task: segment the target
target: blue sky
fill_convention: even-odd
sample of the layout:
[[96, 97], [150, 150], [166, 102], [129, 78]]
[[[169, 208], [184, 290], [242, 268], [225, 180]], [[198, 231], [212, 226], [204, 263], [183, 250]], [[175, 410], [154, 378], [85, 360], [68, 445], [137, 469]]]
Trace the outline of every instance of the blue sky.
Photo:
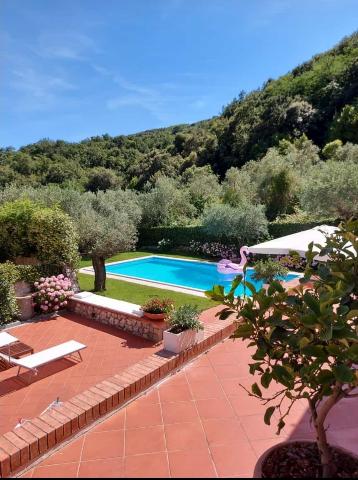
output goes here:
[[44, 138], [78, 141], [87, 137], [106, 133], [117, 135], [181, 123], [191, 123], [220, 113], [222, 107], [242, 90], [248, 91], [259, 86], [270, 77], [275, 78], [317, 53], [329, 48], [358, 27], [358, 0], [0, 0], [0, 122], [0, 145], [17, 147]]

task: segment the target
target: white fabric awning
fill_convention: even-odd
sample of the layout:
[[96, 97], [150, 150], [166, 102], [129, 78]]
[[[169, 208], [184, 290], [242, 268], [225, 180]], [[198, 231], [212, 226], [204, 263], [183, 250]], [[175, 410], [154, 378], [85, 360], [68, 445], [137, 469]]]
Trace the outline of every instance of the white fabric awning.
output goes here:
[[[331, 235], [338, 227], [323, 225], [314, 228], [268, 241], [249, 247], [250, 253], [258, 254], [277, 255], [282, 255], [289, 254], [290, 251], [294, 251], [299, 253], [301, 257], [305, 257], [308, 247], [311, 242], [324, 246], [326, 245], [326, 235]], [[316, 260], [326, 260], [318, 256], [317, 255]], [[316, 248], [317, 254], [319, 250]]]

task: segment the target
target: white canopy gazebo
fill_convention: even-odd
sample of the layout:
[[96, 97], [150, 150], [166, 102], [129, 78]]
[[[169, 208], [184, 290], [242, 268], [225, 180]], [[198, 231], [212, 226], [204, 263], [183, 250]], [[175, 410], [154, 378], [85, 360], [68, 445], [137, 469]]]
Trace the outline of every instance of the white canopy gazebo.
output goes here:
[[[249, 252], [256, 254], [279, 255], [285, 255], [292, 251], [298, 252], [301, 257], [305, 257], [308, 247], [311, 242], [324, 246], [326, 245], [326, 236], [330, 235], [336, 231], [337, 227], [325, 225], [321, 225], [308, 230], [303, 231], [293, 234], [271, 240], [249, 247]], [[316, 260], [324, 261], [327, 257], [321, 257], [317, 254]], [[319, 253], [318, 248], [315, 249]]]

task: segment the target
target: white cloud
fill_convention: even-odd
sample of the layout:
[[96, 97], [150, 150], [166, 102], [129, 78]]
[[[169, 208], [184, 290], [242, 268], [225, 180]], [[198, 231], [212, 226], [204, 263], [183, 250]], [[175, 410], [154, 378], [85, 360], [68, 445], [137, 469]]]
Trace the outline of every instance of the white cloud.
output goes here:
[[34, 48], [35, 53], [46, 58], [58, 58], [66, 60], [86, 60], [90, 54], [91, 55], [100, 51], [91, 38], [84, 34], [80, 33], [66, 32], [60, 33], [41, 33]]
[[186, 87], [184, 83], [173, 82], [169, 81], [160, 82], [154, 86], [149, 86], [134, 82], [117, 73], [113, 73], [108, 68], [95, 64], [91, 64], [92, 68], [102, 76], [107, 77], [111, 82], [119, 87], [119, 94], [107, 99], [105, 104], [108, 110], [116, 110], [125, 107], [139, 107], [147, 111], [151, 114], [158, 120], [162, 122], [172, 121], [172, 118], [176, 111], [178, 103], [187, 104], [189, 108], [199, 109], [203, 108], [207, 105], [207, 101], [201, 96], [197, 97], [194, 95], [185, 93]]
[[18, 92], [19, 96], [17, 99], [17, 108], [24, 110], [37, 110], [50, 107], [60, 99], [61, 94], [77, 89], [74, 85], [61, 76], [52, 75], [40, 73], [31, 67], [25, 67], [21, 69], [18, 68], [11, 71], [12, 77], [11, 86]]

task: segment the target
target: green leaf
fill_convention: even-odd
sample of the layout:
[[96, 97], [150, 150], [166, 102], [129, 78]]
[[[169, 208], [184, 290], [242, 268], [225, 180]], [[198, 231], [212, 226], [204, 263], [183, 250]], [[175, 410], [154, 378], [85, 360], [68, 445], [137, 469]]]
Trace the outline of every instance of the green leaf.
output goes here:
[[310, 340], [306, 337], [304, 337], [300, 339], [299, 344], [300, 349], [301, 349], [305, 347], [309, 344], [310, 344]]
[[275, 365], [272, 370], [273, 378], [280, 383], [288, 388], [292, 388], [293, 381], [293, 377], [289, 371], [284, 367], [280, 365]]
[[314, 313], [319, 316], [320, 314], [320, 305], [319, 301], [310, 294], [309, 293], [305, 293], [303, 297], [305, 302]]
[[352, 370], [347, 366], [343, 364], [333, 367], [332, 370], [334, 375], [337, 380], [342, 383], [349, 383], [353, 381], [355, 377], [355, 376]]
[[248, 338], [254, 333], [254, 329], [253, 326], [248, 323], [243, 323], [238, 326], [235, 332], [235, 337], [238, 338]]
[[262, 397], [262, 393], [258, 385], [256, 384], [258, 383], [254, 383], [251, 388], [251, 389], [253, 393], [254, 394], [260, 397]]
[[273, 406], [269, 407], [268, 407], [265, 413], [264, 418], [264, 422], [266, 425], [270, 425], [271, 418], [275, 410], [275, 407]]
[[234, 294], [235, 291], [237, 287], [241, 284], [243, 277], [242, 275], [237, 275], [232, 282], [231, 287], [229, 294]]
[[246, 287], [248, 287], [248, 288], [253, 294], [256, 293], [256, 289], [254, 285], [250, 282], [249, 281], [245, 281], [243, 282]]
[[324, 341], [328, 341], [332, 339], [333, 330], [332, 325], [332, 324], [326, 324], [321, 330], [320, 335], [319, 333], [319, 338]]
[[285, 423], [281, 418], [278, 424], [278, 427], [277, 434], [280, 434], [281, 430], [285, 427]]
[[270, 284], [268, 291], [268, 294], [271, 295], [276, 292], [282, 293], [286, 290], [285, 289], [279, 281], [275, 280], [273, 280]]
[[341, 356], [343, 352], [343, 350], [342, 346], [338, 345], [332, 343], [328, 345], [327, 350], [329, 354], [336, 357], [337, 356]]
[[333, 373], [329, 370], [322, 370], [318, 373], [317, 378], [318, 382], [323, 385], [324, 384], [331, 384], [335, 377], [334, 377]]
[[214, 285], [212, 289], [204, 292], [206, 296], [216, 301], [221, 301], [222, 303], [225, 299], [224, 287], [220, 285]]
[[318, 358], [324, 361], [327, 357], [327, 353], [324, 351], [324, 347], [319, 345], [308, 345], [301, 349], [301, 353], [307, 356]]
[[264, 388], [268, 388], [272, 380], [272, 374], [269, 372], [265, 372], [261, 377], [261, 383]]
[[249, 364], [249, 371], [251, 375], [254, 375], [257, 370], [260, 371], [262, 371], [261, 364], [261, 362], [255, 362], [257, 363]]
[[349, 320], [353, 319], [354, 318], [358, 318], [358, 310], [352, 310], [347, 314], [346, 318]]
[[355, 344], [351, 346], [346, 353], [348, 358], [355, 362], [358, 362], [358, 344]]
[[317, 319], [316, 315], [312, 314], [309, 314], [302, 316], [301, 319], [302, 324], [307, 327], [314, 328], [317, 324]]

